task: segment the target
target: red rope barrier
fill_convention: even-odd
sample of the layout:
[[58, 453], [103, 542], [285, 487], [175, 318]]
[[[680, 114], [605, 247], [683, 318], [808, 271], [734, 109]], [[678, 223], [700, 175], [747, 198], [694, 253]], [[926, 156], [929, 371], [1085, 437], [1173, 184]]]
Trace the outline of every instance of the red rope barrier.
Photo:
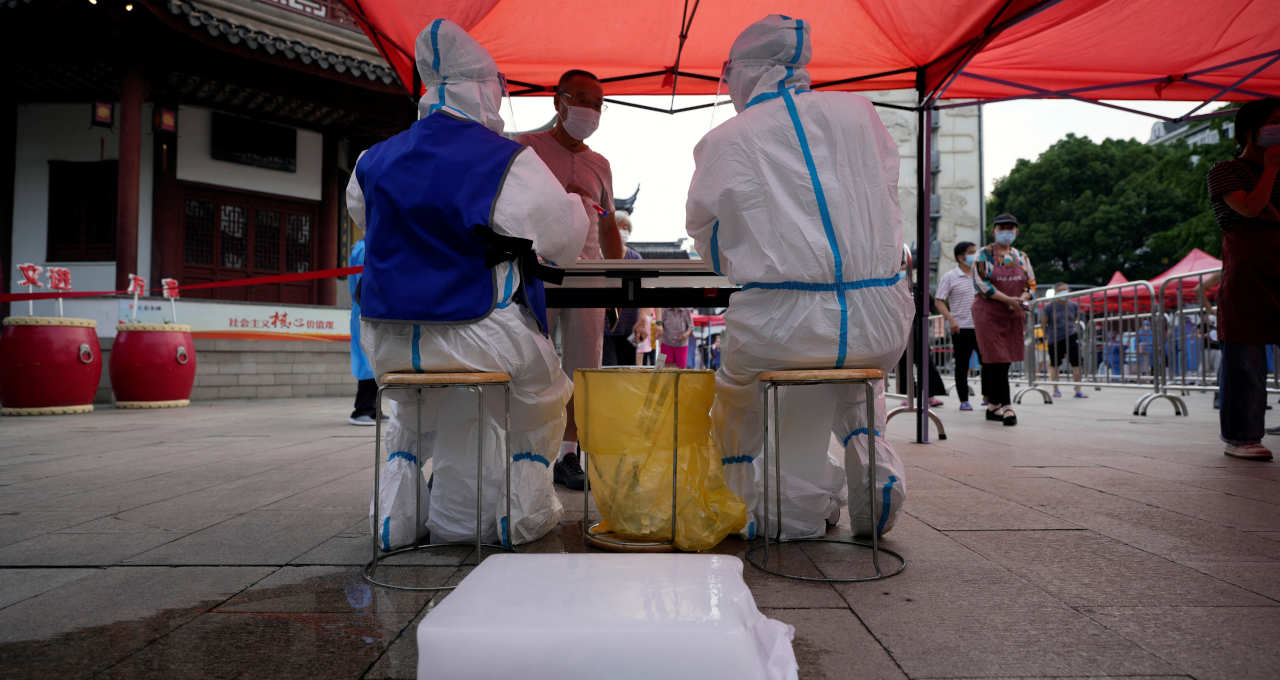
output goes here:
[[[293, 282], [331, 278], [362, 273], [363, 265], [341, 268], [266, 276], [232, 280], [211, 282], [179, 286], [179, 291], [217, 288], [238, 287], [261, 284]], [[131, 291], [60, 291], [57, 292], [0, 294], [0, 302], [15, 302], [31, 300], [62, 299], [93, 297], [106, 297], [122, 295], [131, 295]], [[151, 288], [152, 292], [164, 290], [161, 288]]]

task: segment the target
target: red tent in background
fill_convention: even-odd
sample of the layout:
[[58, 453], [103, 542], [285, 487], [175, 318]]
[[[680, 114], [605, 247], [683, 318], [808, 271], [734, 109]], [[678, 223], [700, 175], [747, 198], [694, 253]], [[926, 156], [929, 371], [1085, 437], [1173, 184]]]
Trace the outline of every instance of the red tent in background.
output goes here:
[[[1080, 300], [1080, 305], [1100, 313], [1105, 307], [1114, 312], [1122, 307], [1125, 311], [1132, 311], [1138, 307], [1138, 295], [1139, 291], [1136, 287], [1107, 291], [1095, 292], [1088, 297]], [[1117, 270], [1105, 285], [1109, 287], [1130, 282], [1121, 271]], [[1142, 299], [1147, 297], [1144, 293]], [[1145, 303], [1149, 306], [1149, 300]]]
[[[1095, 312], [1101, 312], [1105, 306], [1109, 311], [1146, 312], [1151, 310], [1151, 297], [1144, 286], [1132, 286], [1113, 290], [1096, 292], [1089, 296], [1087, 303]], [[1221, 268], [1222, 261], [1197, 248], [1183, 257], [1180, 261], [1158, 276], [1148, 280], [1157, 295], [1161, 294], [1163, 282], [1175, 277], [1196, 272]], [[1163, 290], [1166, 308], [1175, 306], [1180, 293], [1184, 302], [1194, 303], [1197, 299], [1196, 289], [1200, 280], [1198, 276], [1170, 284], [1168, 289]], [[1107, 286], [1129, 283], [1123, 274], [1117, 271], [1113, 275]], [[1216, 292], [1216, 286], [1209, 291], [1210, 297]]]
[[[1180, 275], [1207, 270], [1218, 269], [1222, 267], [1222, 261], [1197, 248], [1195, 248], [1169, 269], [1150, 281], [1157, 294], [1163, 293], [1167, 307], [1175, 304], [1180, 293], [1185, 303], [1197, 301], [1196, 289], [1200, 282], [1200, 277], [1182, 279], [1180, 283], [1174, 283], [1166, 288], [1162, 287], [1165, 281]], [[1215, 286], [1211, 291], [1217, 291]]]

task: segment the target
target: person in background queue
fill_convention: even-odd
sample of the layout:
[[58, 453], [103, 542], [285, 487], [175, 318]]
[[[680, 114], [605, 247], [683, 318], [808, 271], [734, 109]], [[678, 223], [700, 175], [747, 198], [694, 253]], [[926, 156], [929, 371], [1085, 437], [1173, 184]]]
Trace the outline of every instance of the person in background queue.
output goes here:
[[977, 245], [963, 240], [955, 245], [954, 252], [957, 267], [944, 275], [938, 285], [936, 295], [936, 306], [948, 323], [952, 337], [955, 368], [954, 372], [957, 394], [960, 401], [959, 411], [972, 411], [968, 381], [970, 358], [978, 350], [972, 308], [975, 292], [973, 281], [973, 267], [977, 254]]
[[[1074, 398], [1083, 399], [1089, 397], [1080, 388], [1081, 371], [1080, 354], [1077, 323], [1079, 319], [1079, 306], [1077, 302], [1057, 299], [1041, 306], [1040, 311], [1048, 349], [1050, 382], [1053, 387], [1052, 397], [1062, 397], [1058, 388], [1059, 366], [1065, 357], [1072, 371]], [[1055, 296], [1067, 295], [1070, 289], [1066, 283], [1062, 282], [1055, 285]]]
[[[590, 221], [587, 238], [577, 259], [583, 260], [624, 258], [623, 244], [614, 213], [611, 167], [607, 159], [587, 146], [584, 141], [594, 133], [605, 108], [603, 86], [594, 74], [582, 70], [569, 70], [558, 81], [553, 99], [557, 120], [550, 131], [523, 134], [516, 140], [534, 150], [566, 189], [589, 197], [600, 206], [599, 215]], [[552, 311], [551, 326], [560, 330], [564, 369], [571, 379], [575, 370], [601, 367], [605, 321], [605, 309], [564, 309]], [[577, 454], [577, 428], [572, 398], [566, 408], [567, 422], [554, 472], [556, 483], [575, 490], [582, 490], [585, 478]]]
[[1012, 246], [1018, 233], [1018, 222], [1012, 214], [1004, 213], [994, 219], [994, 242], [981, 249], [976, 257], [974, 285], [978, 295], [973, 302], [973, 312], [981, 366], [982, 392], [989, 402], [985, 418], [1011, 426], [1018, 424], [1016, 415], [1011, 407], [1010, 388], [1008, 374], [1011, 363], [1025, 360], [1025, 303], [1031, 299], [1036, 286], [1033, 268], [1027, 255]]
[[1280, 264], [1276, 263], [1280, 245], [1280, 123], [1280, 99], [1272, 98], [1247, 102], [1235, 114], [1234, 137], [1240, 149], [1239, 157], [1213, 165], [1208, 175], [1208, 187], [1215, 218], [1223, 234], [1222, 249], [1223, 270], [1218, 302], [1218, 335], [1221, 348], [1220, 377], [1221, 402], [1220, 435], [1225, 444], [1224, 455], [1244, 459], [1270, 461], [1273, 453], [1260, 442], [1265, 432], [1265, 382], [1267, 345], [1280, 343]]

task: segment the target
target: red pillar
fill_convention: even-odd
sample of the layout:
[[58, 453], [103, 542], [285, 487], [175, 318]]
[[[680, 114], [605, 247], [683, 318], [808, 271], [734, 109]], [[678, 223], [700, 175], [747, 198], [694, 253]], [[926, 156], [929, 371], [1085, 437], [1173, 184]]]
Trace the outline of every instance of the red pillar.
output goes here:
[[[319, 269], [327, 269], [336, 268], [338, 263], [338, 236], [339, 202], [344, 194], [339, 191], [337, 174], [337, 136], [329, 132], [323, 135], [322, 174], [322, 197], [320, 209], [317, 258]], [[336, 280], [332, 278], [318, 280], [317, 291], [317, 303], [323, 305], [336, 305]]]
[[146, 94], [146, 85], [141, 66], [131, 66], [123, 72], [121, 83], [119, 148], [118, 155], [116, 258], [116, 290], [125, 290], [128, 286], [128, 274], [138, 272], [138, 228], [143, 104]]

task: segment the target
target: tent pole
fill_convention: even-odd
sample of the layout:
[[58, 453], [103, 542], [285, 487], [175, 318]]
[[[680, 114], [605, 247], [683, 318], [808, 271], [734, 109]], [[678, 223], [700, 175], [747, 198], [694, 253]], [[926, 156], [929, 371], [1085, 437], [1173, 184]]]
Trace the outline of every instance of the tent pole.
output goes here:
[[1280, 59], [1280, 53], [1277, 54], [1234, 83], [1229, 86], [1223, 87], [1214, 96], [1202, 102], [1182, 117], [1184, 118], [1191, 116], [1204, 107], [1235, 90], [1269, 67]]
[[929, 215], [931, 196], [930, 184], [931, 132], [930, 124], [932, 116], [931, 111], [924, 105], [927, 98], [925, 79], [925, 68], [920, 68], [917, 73], [917, 94], [921, 107], [917, 110], [916, 171], [917, 186], [916, 229], [917, 254], [914, 264], [916, 269], [915, 286], [916, 326], [911, 332], [916, 341], [912, 345], [916, 356], [912, 358], [916, 368], [914, 372], [919, 387], [915, 390], [916, 402], [916, 442], [929, 444], [929, 403], [930, 399], [928, 363], [929, 353], [929, 311], [928, 298], [930, 287], [930, 230]]

